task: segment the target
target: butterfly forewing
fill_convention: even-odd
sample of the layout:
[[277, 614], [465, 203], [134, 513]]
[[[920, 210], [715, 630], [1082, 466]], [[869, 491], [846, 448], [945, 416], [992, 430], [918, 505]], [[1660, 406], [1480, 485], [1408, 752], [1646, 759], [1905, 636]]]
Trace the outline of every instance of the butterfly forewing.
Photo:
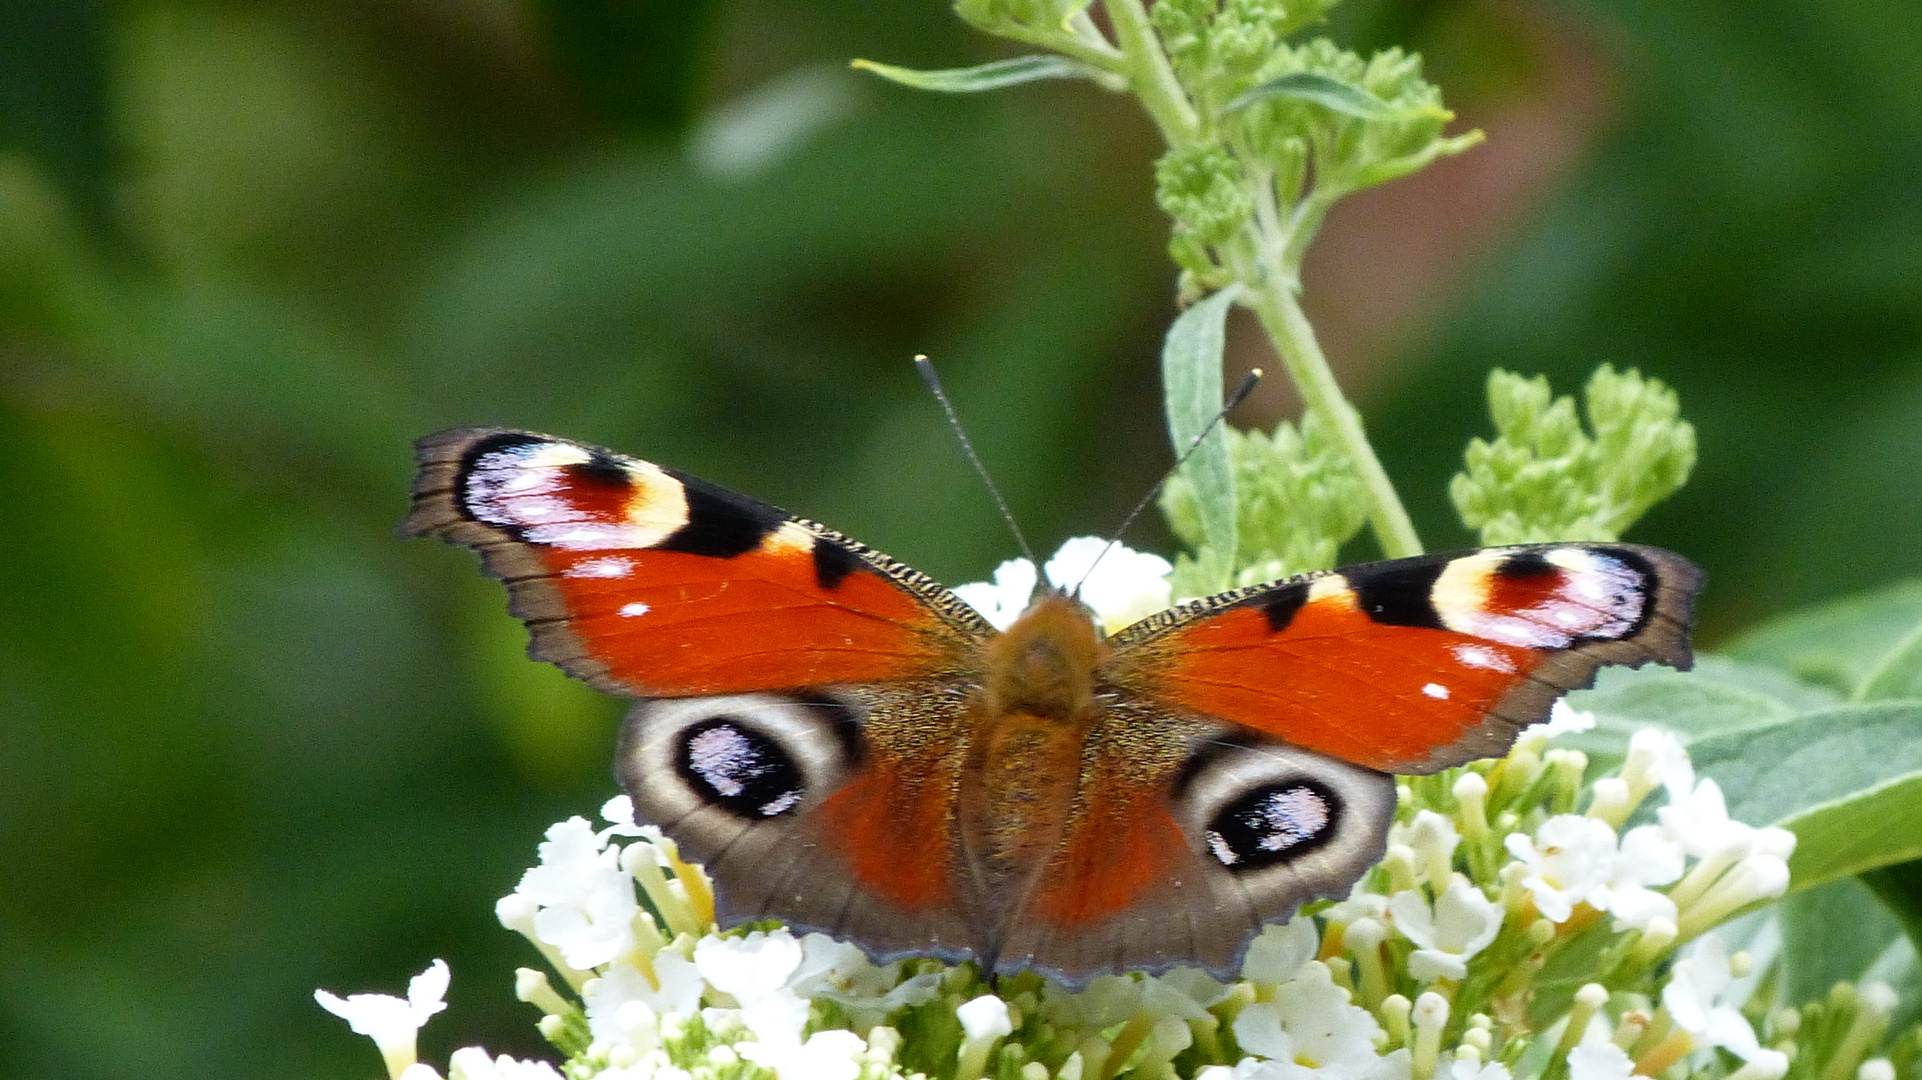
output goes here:
[[919, 678], [964, 666], [974, 643], [992, 631], [971, 609], [933, 581], [845, 537], [770, 506], [656, 465], [551, 436], [497, 429], [459, 429], [424, 438], [417, 447], [421, 466], [406, 530], [473, 547], [510, 589], [512, 610], [531, 626], [534, 654], [609, 692], [648, 696], [675, 696]]
[[1600, 664], [1691, 663], [1686, 633], [1700, 573], [1691, 563], [1666, 551], [1633, 545], [1564, 544], [1519, 546], [1374, 563], [1228, 593], [1151, 617], [1117, 634], [1112, 675], [1118, 686], [1184, 712], [1218, 717], [1345, 761], [1386, 772], [1421, 773], [1504, 752], [1522, 727], [1542, 719], [1563, 691], [1588, 684]]

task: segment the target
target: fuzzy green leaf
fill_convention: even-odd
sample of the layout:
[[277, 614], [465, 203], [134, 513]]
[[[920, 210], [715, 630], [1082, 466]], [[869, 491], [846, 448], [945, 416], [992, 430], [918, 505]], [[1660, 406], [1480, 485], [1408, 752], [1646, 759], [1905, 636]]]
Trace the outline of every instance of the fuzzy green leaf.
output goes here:
[[1790, 860], [1793, 888], [1803, 889], [1889, 865], [1922, 858], [1922, 700], [1841, 706], [1811, 713], [1774, 725], [1718, 735], [1691, 745], [1690, 754], [1699, 773], [1716, 779], [1726, 794], [1730, 816], [1754, 824], [1777, 824], [1796, 833], [1799, 845]]
[[1922, 860], [1914, 860], [1870, 871], [1860, 877], [1862, 884], [1872, 891], [1894, 917], [1913, 946], [1910, 958], [1911, 976], [1915, 975], [1914, 953], [1922, 948]]
[[956, 0], [955, 11], [963, 20], [990, 32], [1002, 32], [1019, 27], [1059, 27], [1088, 7], [1090, 0]]
[[1594, 687], [1569, 694], [1569, 707], [1594, 714], [1597, 723], [1591, 730], [1559, 737], [1556, 745], [1584, 751], [1596, 767], [1606, 769], [1622, 761], [1633, 732], [1651, 726], [1669, 730], [1687, 743], [1726, 733], [1773, 725], [1804, 713], [1843, 704], [1841, 697], [1828, 689], [1803, 682], [1777, 670], [1707, 654], [1697, 656], [1694, 669], [1684, 672], [1656, 665], [1637, 669], [1610, 667], [1599, 672]]
[[1585, 431], [1570, 397], [1554, 398], [1545, 378], [1526, 379], [1501, 370], [1491, 372], [1488, 385], [1489, 406], [1498, 434], [1494, 442], [1472, 439], [1465, 454], [1466, 469], [1450, 482], [1450, 495], [1466, 525], [1479, 531], [1485, 545], [1564, 540], [1615, 540], [1647, 510], [1686, 481], [1696, 456], [1694, 428], [1680, 418], [1677, 396], [1657, 380], [1644, 379], [1634, 371], [1619, 373], [1605, 365], [1593, 375], [1584, 393], [1589, 430]]
[[1891, 647], [1877, 662], [1854, 696], [1857, 701], [1872, 701], [1905, 699], [1922, 699], [1922, 623]]
[[1222, 360], [1226, 317], [1240, 290], [1238, 284], [1213, 294], [1183, 311], [1171, 325], [1164, 342], [1162, 369], [1169, 433], [1176, 456], [1188, 455], [1178, 472], [1191, 492], [1202, 543], [1227, 565], [1232, 565], [1238, 546], [1237, 536], [1235, 470], [1229, 452], [1226, 425], [1216, 423], [1224, 403]]
[[899, 84], [922, 90], [949, 93], [967, 93], [994, 90], [1046, 79], [1080, 78], [1106, 83], [1113, 81], [1112, 75], [1088, 64], [1058, 55], [1026, 55], [966, 68], [931, 70], [917, 70], [860, 59], [852, 61], [851, 67], [867, 71]]
[[1225, 111], [1234, 112], [1260, 101], [1272, 98], [1290, 98], [1314, 103], [1334, 111], [1365, 120], [1385, 117], [1394, 112], [1387, 102], [1354, 84], [1314, 72], [1300, 71], [1272, 79], [1238, 95], [1226, 105]]
[[[1782, 963], [1783, 1001], [1795, 1002], [1821, 1000], [1837, 981], [1860, 981], [1902, 931], [1890, 912], [1862, 882], [1846, 877], [1811, 889], [1799, 890], [1783, 900], [1778, 913], [1783, 939]], [[1836, 934], [1835, 927], [1850, 927], [1847, 934]]]
[[1855, 695], [1887, 667], [1892, 652], [1922, 624], [1922, 580], [1910, 580], [1870, 593], [1859, 594], [1785, 615], [1747, 632], [1728, 645], [1732, 657], [1788, 671], [1805, 680], [1828, 686], [1846, 695]]

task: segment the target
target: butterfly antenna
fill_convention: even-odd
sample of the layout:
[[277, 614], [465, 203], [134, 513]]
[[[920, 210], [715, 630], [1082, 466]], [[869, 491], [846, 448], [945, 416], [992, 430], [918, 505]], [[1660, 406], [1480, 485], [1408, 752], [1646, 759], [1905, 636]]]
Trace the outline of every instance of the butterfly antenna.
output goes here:
[[1247, 398], [1263, 376], [1261, 368], [1253, 368], [1246, 374], [1222, 407], [1180, 455], [1176, 461], [1131, 509], [1111, 535], [1111, 539], [1084, 572], [1071, 593], [1077, 595], [1081, 586], [1091, 577], [1095, 568], [1117, 545], [1125, 532], [1199, 447], [1216, 426], [1223, 422], [1227, 414]]
[[975, 450], [950, 401], [943, 388], [930, 359], [924, 355], [916, 355], [915, 364], [920, 376], [941, 407], [967, 458], [983, 481], [1022, 552], [1036, 568], [1038, 581], [1041, 564], [1015, 519], [1001, 492], [993, 480]]

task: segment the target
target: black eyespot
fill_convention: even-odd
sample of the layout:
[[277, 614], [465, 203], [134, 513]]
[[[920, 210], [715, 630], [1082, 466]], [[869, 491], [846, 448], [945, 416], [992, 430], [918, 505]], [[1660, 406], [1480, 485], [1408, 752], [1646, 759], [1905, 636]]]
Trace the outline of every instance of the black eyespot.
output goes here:
[[1298, 778], [1263, 785], [1248, 791], [1225, 805], [1210, 821], [1205, 838], [1213, 855], [1226, 867], [1238, 872], [1257, 870], [1293, 860], [1324, 845], [1337, 833], [1342, 803], [1332, 790], [1313, 780]]
[[705, 802], [742, 818], [765, 819], [795, 811], [805, 794], [804, 774], [779, 743], [733, 717], [722, 715], [688, 727], [679, 736], [675, 765], [681, 776]]

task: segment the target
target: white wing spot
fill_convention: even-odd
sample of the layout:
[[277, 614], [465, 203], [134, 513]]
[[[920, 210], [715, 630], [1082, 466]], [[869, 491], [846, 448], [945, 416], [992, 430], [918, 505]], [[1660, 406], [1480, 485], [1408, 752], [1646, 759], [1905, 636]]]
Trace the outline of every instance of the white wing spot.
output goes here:
[[621, 556], [609, 556], [583, 560], [569, 567], [564, 573], [568, 577], [614, 579], [626, 577], [634, 570], [635, 564], [631, 559]]
[[1466, 666], [1508, 674], [1514, 673], [1515, 667], [1508, 658], [1488, 647], [1477, 645], [1458, 645], [1453, 649], [1456, 659]]
[[1423, 686], [1422, 691], [1425, 695], [1438, 700], [1447, 700], [1450, 696], [1450, 691], [1446, 686], [1432, 682]]
[[624, 605], [619, 609], [618, 614], [623, 617], [630, 618], [642, 616], [651, 610], [650, 605], [643, 602], [632, 602]]

